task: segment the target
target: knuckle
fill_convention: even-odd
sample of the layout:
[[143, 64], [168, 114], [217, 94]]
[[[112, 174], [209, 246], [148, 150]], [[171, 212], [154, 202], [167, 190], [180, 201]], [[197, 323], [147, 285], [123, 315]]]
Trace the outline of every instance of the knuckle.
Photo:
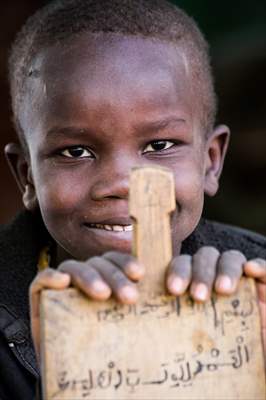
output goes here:
[[59, 264], [57, 270], [67, 272], [73, 270], [78, 264], [82, 263], [75, 260], [69, 259], [68, 259]]
[[228, 250], [223, 253], [222, 254], [223, 257], [232, 257], [234, 259], [245, 259], [245, 257], [243, 253], [238, 250], [234, 249], [229, 249], [231, 250]]
[[125, 285], [127, 282], [127, 280], [125, 276], [118, 269], [114, 269], [111, 273], [111, 277], [112, 281], [120, 287], [121, 286]]
[[104, 280], [104, 278], [99, 274], [97, 270], [95, 270], [92, 268], [87, 268], [82, 270], [81, 270], [79, 275], [81, 280], [85, 282], [86, 284], [90, 286], [94, 286], [95, 284], [95, 282], [99, 282], [99, 281], [103, 282]]
[[191, 272], [192, 260], [192, 256], [190, 255], [185, 254], [176, 257], [171, 260], [169, 268], [169, 271], [173, 273], [177, 274], [181, 276], [185, 275], [184, 277]]
[[43, 271], [43, 276], [45, 276], [51, 278], [55, 276], [56, 273], [57, 275], [57, 271], [51, 268], [47, 268], [47, 269]]
[[56, 271], [50, 268], [48, 268], [38, 273], [31, 283], [29, 287], [29, 291], [31, 294], [37, 290], [40, 286], [44, 285], [45, 282], [47, 282], [47, 280], [50, 280], [55, 276], [56, 272]]
[[90, 265], [91, 266], [95, 265], [99, 265], [103, 264], [103, 257], [99, 256], [94, 256], [90, 258], [86, 261], [86, 265]]
[[246, 261], [246, 256], [245, 258], [244, 254], [237, 250], [231, 249], [233, 250], [228, 250], [223, 253], [222, 254], [219, 260], [219, 263], [218, 268], [219, 274], [224, 274], [229, 275], [233, 277], [240, 275], [241, 275], [244, 265]]
[[211, 254], [216, 255], [220, 254], [219, 250], [216, 247], [212, 246], [204, 246], [202, 247], [198, 250], [196, 254], [204, 255], [207, 254]]
[[103, 257], [108, 259], [112, 259], [117, 256], [118, 252], [114, 251], [109, 251], [105, 253], [104, 253]]
[[253, 262], [259, 265], [260, 267], [265, 268], [265, 273], [266, 271], [266, 260], [261, 258], [256, 258], [249, 261], [252, 262]]
[[198, 268], [202, 268], [202, 267], [206, 268], [206, 269], [214, 266], [220, 255], [220, 253], [215, 247], [209, 246], [205, 246], [201, 248], [193, 255], [193, 265], [197, 267]]
[[82, 268], [82, 269], [78, 271], [78, 276], [81, 280], [86, 282], [87, 284], [90, 281], [93, 275], [93, 270], [91, 269], [86, 268]]
[[45, 280], [50, 279], [54, 277], [56, 273], [56, 271], [51, 268], [47, 268], [39, 273], [37, 275], [33, 282], [40, 282]]
[[184, 262], [184, 264], [188, 264], [192, 260], [192, 256], [187, 254], [182, 254], [184, 255], [180, 255], [172, 259], [171, 264], [174, 265], [182, 265]]

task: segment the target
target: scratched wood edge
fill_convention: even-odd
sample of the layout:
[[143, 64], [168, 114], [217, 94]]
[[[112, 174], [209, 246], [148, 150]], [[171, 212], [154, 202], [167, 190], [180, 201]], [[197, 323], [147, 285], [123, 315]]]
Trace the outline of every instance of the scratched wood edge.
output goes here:
[[[41, 367], [41, 371], [43, 382], [42, 387], [43, 389], [44, 399], [47, 399], [46, 382], [47, 376], [47, 372], [49, 372], [46, 367], [50, 367], [46, 363], [47, 360], [46, 357], [45, 345], [44, 344], [46, 332], [45, 331], [45, 303], [48, 298], [52, 294], [54, 298], [58, 297], [59, 300], [62, 301], [62, 299], [67, 299], [67, 301], [71, 303], [71, 298], [75, 292], [75, 297], [79, 297], [82, 302], [87, 302], [89, 308], [91, 308], [92, 303], [94, 308], [97, 307], [97, 302], [93, 302], [77, 290], [73, 288], [71, 288], [63, 291], [45, 290], [42, 292], [41, 299], [41, 358], [42, 362]], [[252, 292], [255, 297], [256, 295], [256, 290], [254, 281], [248, 278], [242, 278], [242, 282], [245, 279], [249, 281]], [[258, 305], [255, 301], [257, 316], [259, 313]], [[262, 339], [259, 334], [260, 340], [260, 348], [262, 352]], [[265, 369], [259, 373], [264, 374], [264, 383], [265, 381]], [[218, 296], [217, 299], [222, 298], [222, 296]], [[114, 299], [110, 301], [117, 303]], [[102, 303], [99, 304], [102, 306]], [[263, 379], [263, 376], [260, 377]], [[259, 327], [259, 320], [258, 325]]]
[[[41, 293], [40, 300], [40, 359], [41, 363], [40, 364], [41, 384], [42, 396], [44, 400], [48, 399], [47, 398], [47, 370], [48, 372], [47, 363], [46, 340], [46, 330], [45, 332], [47, 322], [46, 319], [46, 311], [45, 313], [46, 307], [47, 297], [49, 296], [49, 292], [51, 292], [51, 290], [44, 289]], [[69, 290], [74, 290], [71, 288], [63, 290], [65, 292], [64, 296], [69, 296]]]
[[143, 167], [136, 167], [132, 169], [130, 177], [129, 210], [130, 215], [133, 220], [133, 234], [132, 253], [144, 266], [146, 272], [144, 278], [139, 285], [140, 295], [149, 297], [151, 293], [162, 292], [165, 280], [165, 273], [172, 258], [172, 246], [170, 220], [170, 216], [176, 207], [173, 172], [169, 168], [157, 166], [145, 166]]

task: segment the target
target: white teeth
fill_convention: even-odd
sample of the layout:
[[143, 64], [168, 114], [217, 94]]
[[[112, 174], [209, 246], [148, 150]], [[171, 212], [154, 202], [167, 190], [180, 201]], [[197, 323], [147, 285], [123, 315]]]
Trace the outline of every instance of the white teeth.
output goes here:
[[133, 225], [111, 225], [93, 224], [88, 224], [93, 228], [104, 229], [108, 231], [114, 231], [118, 232], [127, 231], [132, 231], [133, 229]]
[[124, 231], [133, 231], [133, 225], [127, 225], [129, 226], [124, 226]]
[[119, 231], [117, 232], [123, 231], [124, 231], [124, 230], [123, 226], [117, 225], [113, 225], [112, 228], [113, 231]]
[[110, 231], [112, 230], [112, 227], [109, 225], [103, 225], [103, 229]]

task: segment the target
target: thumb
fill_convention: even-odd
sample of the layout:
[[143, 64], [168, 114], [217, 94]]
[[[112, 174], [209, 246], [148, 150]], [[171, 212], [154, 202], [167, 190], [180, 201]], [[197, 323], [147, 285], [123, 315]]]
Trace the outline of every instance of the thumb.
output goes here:
[[32, 338], [35, 350], [38, 363], [40, 363], [40, 301], [41, 293], [43, 289], [54, 289], [58, 290], [67, 288], [70, 283], [70, 277], [68, 274], [59, 272], [54, 270], [50, 268], [48, 268], [38, 274], [33, 281], [30, 286], [29, 292], [30, 302], [30, 309], [31, 331]]

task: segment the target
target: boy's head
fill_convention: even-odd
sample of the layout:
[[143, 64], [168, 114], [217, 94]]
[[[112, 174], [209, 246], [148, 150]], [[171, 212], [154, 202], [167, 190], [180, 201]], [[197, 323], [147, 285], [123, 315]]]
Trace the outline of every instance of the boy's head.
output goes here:
[[154, 163], [169, 167], [175, 173], [177, 210], [173, 218], [173, 241], [178, 252], [181, 243], [194, 229], [201, 215], [204, 191], [212, 196], [216, 192], [228, 135], [227, 127], [213, 128], [216, 109], [216, 102], [206, 42], [192, 19], [174, 6], [164, 1], [140, 0], [127, 1], [123, 0], [62, 0], [52, 3], [29, 19], [15, 42], [10, 59], [10, 81], [15, 125], [23, 147], [23, 154], [14, 146], [9, 146], [7, 153], [23, 192], [24, 205], [29, 209], [40, 208], [46, 226], [57, 242], [74, 257], [85, 258], [112, 249], [130, 251], [130, 234], [124, 226], [129, 224], [127, 205], [129, 171], [133, 166], [150, 163]]
[[19, 34], [13, 48], [9, 62], [9, 72], [15, 125], [22, 138], [24, 137], [20, 114], [23, 113], [25, 101], [24, 96], [27, 91], [27, 84], [38, 75], [38, 67], [34, 62], [39, 53], [45, 48], [59, 42], [63, 43], [76, 35], [80, 35], [84, 32], [101, 33], [101, 32], [163, 40], [176, 45], [183, 56], [190, 74], [191, 82], [195, 96], [197, 96], [200, 107], [202, 127], [207, 133], [211, 131], [214, 123], [216, 110], [216, 98], [213, 85], [212, 73], [210, 67], [208, 51], [208, 45], [193, 19], [189, 17], [181, 10], [169, 2], [162, 0], [113, 0], [61, 0], [52, 2], [29, 19]]

